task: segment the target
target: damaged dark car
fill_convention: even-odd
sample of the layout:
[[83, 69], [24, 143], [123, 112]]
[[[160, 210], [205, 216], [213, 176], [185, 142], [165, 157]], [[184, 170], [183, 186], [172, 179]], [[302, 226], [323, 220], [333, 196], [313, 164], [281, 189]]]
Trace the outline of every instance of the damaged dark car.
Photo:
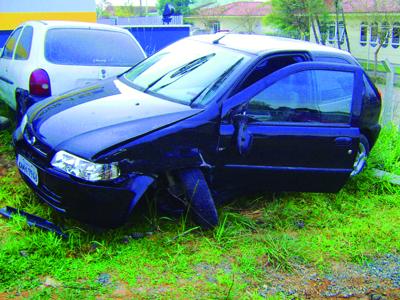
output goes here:
[[103, 226], [116, 226], [125, 222], [145, 193], [152, 190], [163, 191], [186, 206], [195, 221], [204, 228], [211, 228], [219, 223], [215, 203], [230, 191], [243, 191], [248, 190], [334, 192], [339, 191], [349, 178], [360, 173], [380, 131], [378, 121], [381, 108], [381, 98], [376, 88], [354, 58], [346, 52], [305, 42], [265, 36], [226, 34], [190, 37], [175, 43], [138, 64], [126, 73], [98, 84], [50, 98], [31, 106], [13, 135], [18, 167], [23, 178], [41, 199], [56, 210], [83, 222]]

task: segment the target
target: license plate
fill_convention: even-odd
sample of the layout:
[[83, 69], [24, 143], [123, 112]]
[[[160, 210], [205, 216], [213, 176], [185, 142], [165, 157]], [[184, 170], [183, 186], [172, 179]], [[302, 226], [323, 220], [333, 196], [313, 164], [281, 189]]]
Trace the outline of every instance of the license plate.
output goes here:
[[39, 180], [38, 177], [38, 173], [37, 169], [34, 165], [21, 155], [18, 155], [17, 158], [17, 165], [20, 171], [25, 175], [36, 185], [38, 185]]

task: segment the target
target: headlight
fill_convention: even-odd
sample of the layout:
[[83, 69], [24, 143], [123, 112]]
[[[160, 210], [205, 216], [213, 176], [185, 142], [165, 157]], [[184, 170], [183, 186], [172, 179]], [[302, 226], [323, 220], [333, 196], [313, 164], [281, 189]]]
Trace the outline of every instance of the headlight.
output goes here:
[[24, 114], [24, 115], [20, 123], [20, 127], [21, 133], [24, 133], [24, 131], [26, 127], [28, 120], [27, 114]]
[[120, 175], [119, 169], [116, 163], [104, 164], [99, 164], [86, 160], [64, 151], [60, 151], [56, 153], [51, 162], [51, 165], [69, 174], [82, 179], [93, 182], [103, 180], [110, 180], [116, 178]]

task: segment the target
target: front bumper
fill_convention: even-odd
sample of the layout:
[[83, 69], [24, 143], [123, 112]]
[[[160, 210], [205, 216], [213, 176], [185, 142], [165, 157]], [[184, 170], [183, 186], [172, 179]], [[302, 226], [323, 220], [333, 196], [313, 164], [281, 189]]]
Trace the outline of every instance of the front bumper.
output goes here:
[[90, 224], [103, 227], [114, 227], [124, 223], [138, 201], [148, 188], [153, 182], [154, 178], [143, 175], [136, 175], [122, 181], [93, 183], [84, 182], [56, 169], [50, 165], [51, 157], [46, 157], [46, 153], [42, 151], [43, 147], [34, 147], [28, 144], [22, 136], [17, 130], [14, 135], [14, 143], [16, 154], [20, 154], [35, 166], [38, 172], [38, 185], [34, 184], [27, 176], [20, 172], [22, 178], [28, 185], [41, 199], [55, 210], [80, 221]]

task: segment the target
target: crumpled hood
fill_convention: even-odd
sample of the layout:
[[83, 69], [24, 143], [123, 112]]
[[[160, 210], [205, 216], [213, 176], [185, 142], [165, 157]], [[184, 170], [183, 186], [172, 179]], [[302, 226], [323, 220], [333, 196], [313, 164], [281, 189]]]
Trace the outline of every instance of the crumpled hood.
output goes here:
[[121, 143], [194, 115], [202, 110], [194, 109], [188, 106], [161, 99], [138, 91], [128, 86], [119, 80], [115, 79], [103, 84], [82, 89], [51, 98], [34, 106], [29, 112], [30, 120], [33, 120], [33, 131], [40, 140], [56, 151], [65, 150], [82, 157], [89, 159], [99, 152]]

